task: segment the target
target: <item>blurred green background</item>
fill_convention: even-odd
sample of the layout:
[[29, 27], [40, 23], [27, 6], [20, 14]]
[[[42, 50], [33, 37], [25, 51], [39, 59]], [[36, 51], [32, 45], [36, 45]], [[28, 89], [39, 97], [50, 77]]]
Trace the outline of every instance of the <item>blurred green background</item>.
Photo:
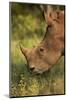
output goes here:
[[[58, 61], [56, 65], [55, 65], [51, 68], [50, 72], [45, 73], [41, 75], [38, 75], [30, 74], [28, 70], [27, 71], [27, 67], [26, 63], [27, 63], [25, 58], [22, 54], [18, 46], [18, 43], [21, 42], [24, 47], [30, 47], [37, 46], [38, 44], [42, 39], [45, 33], [45, 26], [46, 24], [44, 19], [42, 15], [42, 12], [40, 8], [40, 4], [29, 4], [17, 3], [11, 2], [10, 5], [10, 41], [11, 39], [10, 44], [10, 66], [10, 95], [11, 97], [20, 96], [26, 96], [43, 95], [47, 95], [60, 94], [64, 94], [64, 57], [63, 57]], [[53, 8], [55, 9], [58, 8], [62, 10], [63, 8], [64, 10], [64, 6], [55, 6], [54, 4]], [[46, 5], [42, 5], [45, 7], [46, 9]]]

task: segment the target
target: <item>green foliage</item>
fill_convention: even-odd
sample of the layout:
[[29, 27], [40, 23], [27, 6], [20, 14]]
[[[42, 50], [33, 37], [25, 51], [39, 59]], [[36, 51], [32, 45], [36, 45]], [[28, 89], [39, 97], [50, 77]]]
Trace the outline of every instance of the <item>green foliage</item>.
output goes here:
[[9, 30], [11, 30], [11, 48], [10, 52], [11, 56], [10, 63], [11, 63], [10, 74], [11, 79], [10, 80], [10, 96], [13, 97], [20, 96], [24, 96], [41, 95], [58, 94], [64, 94], [64, 57], [61, 58], [57, 63], [57, 64], [52, 67], [50, 71], [42, 74], [43, 75], [38, 75], [30, 74], [30, 72], [28, 70], [26, 63], [27, 63], [25, 58], [22, 54], [18, 46], [18, 43], [21, 42], [24, 47], [26, 47], [30, 48], [34, 46], [38, 45], [38, 44], [42, 39], [44, 35], [45, 27], [45, 23], [43, 17], [41, 16], [41, 12], [38, 5], [32, 4], [33, 5], [25, 4], [15, 3], [11, 3], [11, 27], [13, 27]]
[[45, 22], [42, 16], [42, 12], [38, 9], [38, 5], [36, 5], [36, 6], [32, 4], [33, 5], [25, 4], [26, 5], [22, 4], [23, 5], [19, 4], [12, 4], [11, 7], [11, 28], [12, 26], [11, 33], [12, 35], [11, 36], [13, 40], [23, 39], [27, 37], [28, 38], [36, 36], [40, 37], [42, 35], [43, 37], [44, 33], [43, 31], [45, 30], [45, 29], [44, 25], [45, 27]]

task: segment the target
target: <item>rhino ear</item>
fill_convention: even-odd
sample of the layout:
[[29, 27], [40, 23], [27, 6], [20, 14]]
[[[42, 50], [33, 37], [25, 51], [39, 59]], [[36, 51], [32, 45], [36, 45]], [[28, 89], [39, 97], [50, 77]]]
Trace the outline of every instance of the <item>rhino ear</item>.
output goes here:
[[47, 19], [48, 21], [51, 16], [51, 14], [53, 11], [53, 7], [50, 5], [48, 5], [45, 12], [45, 9], [44, 11], [44, 15], [45, 21]]
[[51, 12], [53, 11], [53, 7], [51, 5], [47, 5], [46, 7], [45, 5], [44, 12], [44, 13]]
[[44, 12], [44, 17], [47, 25], [52, 25], [53, 24], [52, 17], [53, 7], [50, 5], [47, 6], [47, 10], [48, 11]]
[[47, 8], [47, 12], [49, 13], [53, 12], [53, 7], [50, 5], [48, 5]]

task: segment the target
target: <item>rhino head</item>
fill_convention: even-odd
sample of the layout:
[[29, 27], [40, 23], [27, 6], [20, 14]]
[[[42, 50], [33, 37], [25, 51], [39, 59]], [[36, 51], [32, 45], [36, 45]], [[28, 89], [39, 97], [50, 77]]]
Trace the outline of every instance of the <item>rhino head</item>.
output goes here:
[[43, 39], [37, 47], [31, 48], [25, 48], [20, 45], [20, 49], [22, 53], [25, 57], [27, 61], [28, 67], [29, 68], [31, 72], [38, 73], [42, 73], [50, 69], [52, 65], [54, 65], [59, 59], [63, 54], [64, 52], [64, 12], [59, 10], [54, 10], [50, 7], [48, 7], [46, 12], [44, 12], [44, 17], [47, 25], [46, 26], [46, 34]]

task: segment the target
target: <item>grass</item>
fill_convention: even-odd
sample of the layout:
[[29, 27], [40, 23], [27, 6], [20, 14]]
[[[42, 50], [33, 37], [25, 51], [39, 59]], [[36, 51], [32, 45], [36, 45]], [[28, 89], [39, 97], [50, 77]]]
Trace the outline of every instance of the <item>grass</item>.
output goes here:
[[[10, 95], [11, 97], [20, 96], [27, 96], [42, 95], [47, 95], [60, 94], [64, 94], [64, 57], [63, 57], [57, 62], [58, 63], [54, 65], [49, 72], [45, 73], [41, 74], [43, 75], [38, 75], [30, 74], [28, 70], [27, 69], [26, 62], [27, 64], [25, 57], [24, 57], [19, 49], [17, 43], [18, 45], [19, 40], [18, 40], [13, 41], [12, 39], [11, 44], [11, 68], [10, 72], [11, 70], [11, 75], [10, 90]], [[29, 39], [27, 38], [26, 40], [22, 40], [21, 43], [26, 47], [33, 47], [36, 43], [36, 45], [40, 42], [41, 38], [37, 38], [36, 36], [34, 37]]]

